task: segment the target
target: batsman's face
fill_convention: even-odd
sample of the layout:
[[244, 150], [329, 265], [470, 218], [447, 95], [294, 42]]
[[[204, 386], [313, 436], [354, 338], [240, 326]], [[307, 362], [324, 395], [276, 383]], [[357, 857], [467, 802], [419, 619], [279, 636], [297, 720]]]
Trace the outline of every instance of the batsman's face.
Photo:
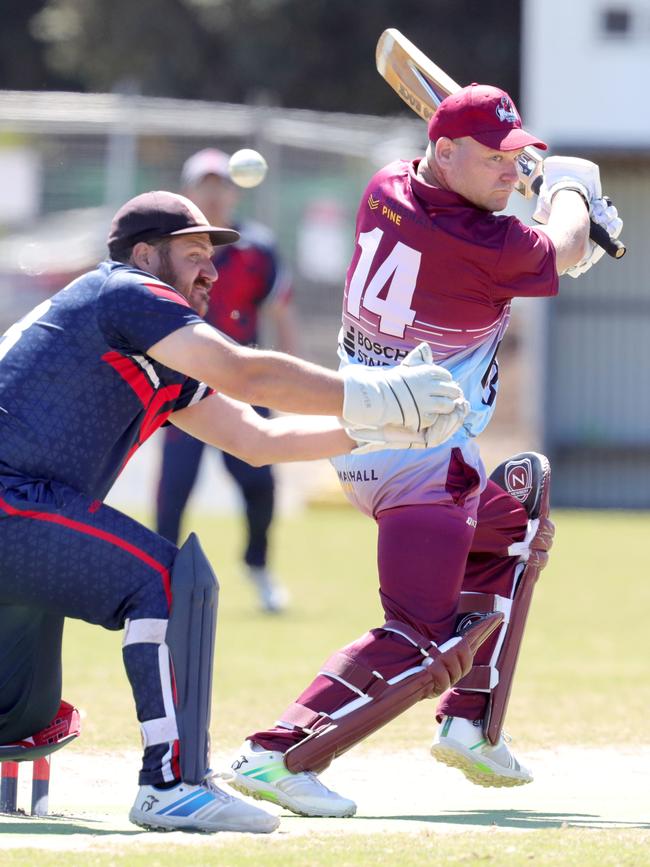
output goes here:
[[204, 316], [207, 312], [211, 289], [217, 278], [217, 271], [212, 261], [214, 250], [208, 234], [201, 234], [172, 237], [166, 244], [153, 249], [152, 272], [162, 280], [175, 288], [184, 296], [199, 315]]
[[480, 208], [493, 212], [500, 211], [506, 207], [510, 196], [518, 179], [517, 160], [523, 149], [512, 151], [501, 151], [492, 149], [469, 137], [465, 137], [452, 142], [445, 168], [445, 175], [449, 187]]

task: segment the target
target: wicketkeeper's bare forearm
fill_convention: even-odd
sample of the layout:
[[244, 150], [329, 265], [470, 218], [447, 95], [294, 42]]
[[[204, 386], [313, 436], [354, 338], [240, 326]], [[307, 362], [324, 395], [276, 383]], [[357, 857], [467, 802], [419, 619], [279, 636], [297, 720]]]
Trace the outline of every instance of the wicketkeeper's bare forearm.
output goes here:
[[343, 414], [344, 384], [340, 375], [336, 372], [296, 357], [269, 350], [245, 350], [245, 355], [238, 360], [238, 369], [232, 371], [230, 381], [222, 384], [219, 390], [226, 394], [253, 405], [267, 405], [284, 412], [338, 416]]
[[249, 463], [260, 465], [284, 462], [306, 461], [332, 457], [350, 452], [356, 444], [345, 432], [338, 419], [331, 417], [280, 416], [266, 421], [264, 435], [259, 438], [253, 460], [248, 459]]

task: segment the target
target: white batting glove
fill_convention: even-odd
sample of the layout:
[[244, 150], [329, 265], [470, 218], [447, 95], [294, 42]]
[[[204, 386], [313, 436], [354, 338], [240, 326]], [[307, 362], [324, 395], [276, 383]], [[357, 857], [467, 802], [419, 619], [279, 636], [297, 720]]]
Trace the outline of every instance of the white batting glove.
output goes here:
[[352, 450], [352, 454], [360, 454], [389, 449], [423, 449], [436, 447], [444, 442], [454, 435], [462, 425], [470, 409], [469, 403], [461, 397], [455, 401], [455, 407], [450, 413], [438, 416], [434, 423], [424, 430], [417, 432], [405, 428], [392, 425], [386, 425], [379, 429], [371, 428], [357, 428], [351, 427], [345, 429], [349, 437], [357, 441], [358, 446]]
[[546, 158], [543, 162], [543, 181], [539, 191], [536, 209], [532, 216], [535, 221], [541, 224], [547, 224], [550, 214], [553, 196], [561, 189], [573, 190], [581, 194], [587, 207], [592, 201], [602, 198], [602, 191], [598, 165], [590, 161], [575, 157], [552, 156]]
[[462, 390], [453, 380], [449, 371], [433, 363], [431, 349], [427, 343], [421, 343], [404, 358], [401, 364], [391, 368], [372, 368], [361, 365], [350, 365], [343, 369], [344, 387], [343, 419], [352, 427], [371, 428], [380, 428], [387, 424], [407, 427], [417, 432], [433, 424], [440, 414], [450, 414], [456, 406], [455, 401], [463, 396]]
[[[590, 218], [596, 223], [604, 227], [611, 237], [618, 238], [622, 231], [623, 222], [618, 215], [617, 209], [606, 196], [590, 201]], [[588, 239], [584, 257], [580, 262], [568, 269], [565, 273], [574, 278], [581, 276], [600, 260], [604, 254], [603, 248]]]

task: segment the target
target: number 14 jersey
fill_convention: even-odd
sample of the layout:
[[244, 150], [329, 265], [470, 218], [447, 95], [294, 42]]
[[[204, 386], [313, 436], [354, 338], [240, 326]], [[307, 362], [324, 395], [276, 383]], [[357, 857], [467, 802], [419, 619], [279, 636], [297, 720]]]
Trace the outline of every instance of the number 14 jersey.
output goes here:
[[356, 219], [356, 249], [347, 273], [338, 353], [342, 364], [397, 365], [413, 347], [425, 340], [430, 345], [435, 361], [448, 369], [461, 386], [472, 408], [465, 424], [465, 435], [476, 436], [484, 429], [493, 413], [498, 384], [497, 349], [508, 324], [512, 297], [554, 296], [558, 290], [554, 248], [548, 237], [511, 216], [498, 216], [478, 208], [456, 193], [426, 185], [416, 174], [419, 160], [394, 162], [376, 173], [365, 190]]

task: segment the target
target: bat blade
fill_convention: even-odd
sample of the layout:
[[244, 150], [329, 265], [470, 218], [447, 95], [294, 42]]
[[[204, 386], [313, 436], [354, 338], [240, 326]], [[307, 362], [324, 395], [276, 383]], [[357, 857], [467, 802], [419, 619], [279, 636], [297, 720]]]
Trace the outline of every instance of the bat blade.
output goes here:
[[384, 31], [379, 38], [376, 51], [376, 64], [379, 72], [410, 108], [423, 119], [428, 121], [444, 98], [460, 89], [459, 85], [429, 59], [396, 29], [392, 28]]
[[[376, 66], [379, 73], [412, 110], [427, 122], [431, 118], [444, 98], [462, 89], [457, 83], [395, 28], [389, 28], [380, 35], [376, 50]], [[527, 199], [536, 194], [541, 184], [543, 157], [535, 148], [527, 146], [518, 159], [519, 180], [514, 189]], [[625, 254], [625, 246], [617, 239], [611, 238], [603, 228], [592, 221], [590, 237], [612, 257], [619, 258]]]

